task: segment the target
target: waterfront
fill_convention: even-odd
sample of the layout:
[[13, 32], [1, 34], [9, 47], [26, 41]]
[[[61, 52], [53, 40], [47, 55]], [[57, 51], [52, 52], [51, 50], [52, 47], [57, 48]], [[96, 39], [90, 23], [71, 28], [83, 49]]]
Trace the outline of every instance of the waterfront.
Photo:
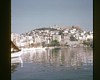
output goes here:
[[13, 70], [12, 68], [12, 71], [11, 76], [12, 80], [93, 80], [93, 49], [91, 48], [85, 48], [82, 47], [78, 48], [63, 48], [49, 49], [41, 51], [36, 51], [34, 52], [32, 51], [24, 53], [21, 58], [22, 58], [23, 62], [23, 66], [22, 68], [20, 62], [18, 65], [18, 63], [13, 65], [12, 63]]

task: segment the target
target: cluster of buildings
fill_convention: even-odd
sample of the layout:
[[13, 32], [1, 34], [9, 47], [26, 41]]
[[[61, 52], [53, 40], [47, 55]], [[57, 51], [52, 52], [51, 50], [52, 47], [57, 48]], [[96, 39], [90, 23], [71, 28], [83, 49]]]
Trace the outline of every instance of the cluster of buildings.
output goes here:
[[61, 46], [67, 45], [71, 46], [75, 45], [80, 46], [82, 45], [83, 41], [91, 40], [92, 42], [93, 38], [93, 32], [88, 31], [87, 33], [87, 31], [83, 31], [80, 27], [76, 26], [73, 26], [69, 27], [55, 27], [41, 28], [35, 29], [29, 32], [21, 34], [13, 33], [11, 33], [11, 40], [19, 47], [41, 47], [46, 46], [52, 42], [53, 40], [57, 40]]

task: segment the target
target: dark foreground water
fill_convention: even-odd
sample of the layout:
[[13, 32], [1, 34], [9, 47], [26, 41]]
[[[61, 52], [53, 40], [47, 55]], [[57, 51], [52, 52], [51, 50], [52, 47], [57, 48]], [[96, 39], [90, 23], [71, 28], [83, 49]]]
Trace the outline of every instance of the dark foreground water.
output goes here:
[[[53, 49], [49, 50], [51, 49], [44, 51], [28, 52], [27, 52], [23, 54], [22, 58], [23, 62], [23, 64], [20, 63], [12, 64], [12, 71], [11, 76], [12, 80], [93, 80], [93, 52], [91, 48], [63, 48], [61, 49]], [[23, 67], [20, 66], [23, 65]]]

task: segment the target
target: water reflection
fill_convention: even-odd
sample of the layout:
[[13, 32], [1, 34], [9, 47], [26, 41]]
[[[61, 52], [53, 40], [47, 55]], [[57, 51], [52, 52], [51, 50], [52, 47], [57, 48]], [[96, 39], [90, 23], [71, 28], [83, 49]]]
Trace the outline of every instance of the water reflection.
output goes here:
[[62, 66], [69, 67], [78, 68], [83, 65], [91, 65], [93, 62], [93, 53], [92, 49], [88, 48], [62, 48], [60, 49], [49, 49], [45, 51], [28, 52], [28, 53], [23, 54], [23, 58], [22, 56], [24, 62], [25, 62], [40, 63], [46, 65], [58, 66]]
[[18, 68], [19, 63], [14, 63], [12, 64], [11, 65], [11, 72], [12, 74], [15, 70], [16, 71], [17, 66]]
[[[21, 58], [22, 60], [21, 61], [23, 60], [24, 63], [36, 63], [43, 64], [44, 66], [48, 65], [49, 66], [53, 66], [57, 67], [62, 66], [69, 68], [78, 69], [76, 68], [81, 68], [82, 66], [91, 65], [93, 64], [93, 52], [91, 48], [62, 48], [60, 49], [57, 48], [53, 49], [49, 49], [44, 51], [38, 50], [33, 52], [31, 51], [23, 54], [22, 58]], [[12, 63], [12, 70], [15, 71], [13, 70], [17, 67], [18, 63], [15, 65], [15, 64], [13, 65]], [[22, 62], [21, 65], [22, 66], [23, 66]]]

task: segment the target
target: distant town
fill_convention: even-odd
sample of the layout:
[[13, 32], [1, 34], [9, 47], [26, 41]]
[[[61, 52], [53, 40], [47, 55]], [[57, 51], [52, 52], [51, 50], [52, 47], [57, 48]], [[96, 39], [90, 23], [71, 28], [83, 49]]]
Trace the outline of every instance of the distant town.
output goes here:
[[65, 47], [81, 47], [79, 46], [86, 47], [93, 47], [93, 31], [85, 31], [80, 28], [82, 27], [76, 26], [72, 26], [68, 27], [48, 27], [38, 28], [25, 33], [20, 34], [12, 32], [11, 35], [11, 41], [15, 42], [13, 43], [15, 44], [20, 48], [30, 48], [35, 47], [33, 48], [42, 47], [50, 47], [54, 46]]

